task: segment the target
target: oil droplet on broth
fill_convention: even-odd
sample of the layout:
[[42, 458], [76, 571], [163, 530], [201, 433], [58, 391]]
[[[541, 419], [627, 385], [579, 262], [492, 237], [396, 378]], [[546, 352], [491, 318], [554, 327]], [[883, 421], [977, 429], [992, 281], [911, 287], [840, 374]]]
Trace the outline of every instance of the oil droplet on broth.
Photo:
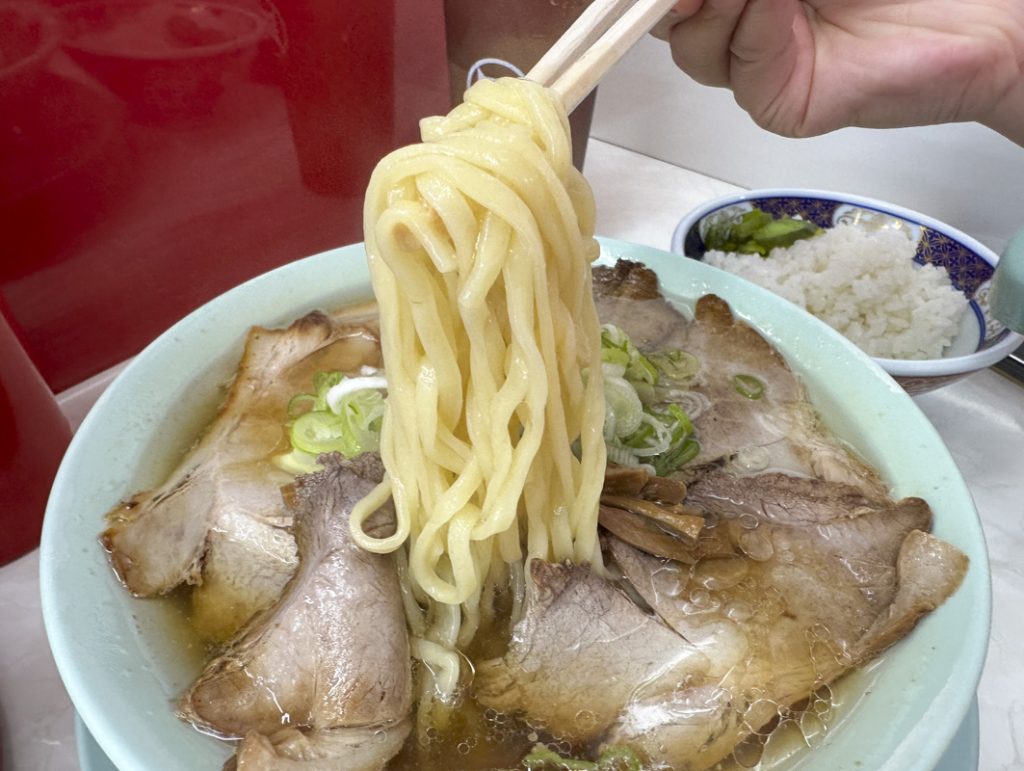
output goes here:
[[746, 530], [754, 530], [758, 528], [761, 522], [752, 514], [748, 513], [742, 513], [736, 520], [740, 527]]
[[657, 594], [666, 596], [673, 599], [678, 598], [686, 587], [689, 581], [689, 576], [682, 571], [676, 564], [665, 563], [652, 573], [652, 583], [656, 590]]
[[708, 610], [712, 603], [711, 595], [706, 589], [694, 589], [689, 596], [690, 603], [696, 608], [702, 610]]
[[533, 745], [548, 738], [542, 731], [530, 728], [506, 713], [483, 707], [468, 694], [451, 714], [447, 727], [427, 726], [419, 731], [415, 730], [399, 754], [386, 765], [387, 771], [450, 771], [454, 768], [464, 769], [516, 768]]
[[753, 617], [754, 613], [753, 609], [750, 604], [742, 600], [735, 600], [730, 602], [725, 606], [724, 611], [726, 617], [733, 621], [738, 622], [746, 621]]
[[704, 559], [693, 568], [692, 577], [695, 582], [707, 590], [719, 591], [731, 588], [738, 585], [747, 575], [749, 571], [749, 563], [743, 559], [726, 558], [722, 559]]
[[738, 545], [742, 551], [754, 561], [766, 561], [774, 555], [774, 548], [769, 534], [762, 529], [755, 529], [742, 532], [737, 539]]
[[732, 462], [733, 466], [742, 473], [750, 473], [761, 472], [768, 468], [771, 459], [771, 455], [768, 449], [762, 446], [748, 446], [739, 450], [736, 454]]

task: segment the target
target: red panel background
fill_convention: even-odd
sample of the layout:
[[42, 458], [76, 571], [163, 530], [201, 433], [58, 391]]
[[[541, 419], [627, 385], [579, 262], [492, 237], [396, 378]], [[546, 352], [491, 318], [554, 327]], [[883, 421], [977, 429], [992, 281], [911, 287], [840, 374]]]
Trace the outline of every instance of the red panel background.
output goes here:
[[2, 308], [44, 379], [58, 392], [132, 355], [186, 312], [243, 280], [294, 259], [362, 238], [360, 216], [363, 189], [373, 164], [386, 150], [416, 140], [418, 118], [448, 109], [442, 4], [437, 0], [236, 0], [230, 9], [213, 3], [147, 0], [142, 11], [130, 1], [68, 4], [32, 2], [0, 3], [0, 288]]

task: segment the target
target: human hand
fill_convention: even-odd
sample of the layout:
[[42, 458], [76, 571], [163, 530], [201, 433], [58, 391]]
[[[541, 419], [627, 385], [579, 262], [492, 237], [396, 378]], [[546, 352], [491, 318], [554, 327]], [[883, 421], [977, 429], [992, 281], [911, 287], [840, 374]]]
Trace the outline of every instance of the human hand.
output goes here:
[[675, 9], [675, 24], [666, 32], [676, 64], [702, 84], [732, 88], [737, 102], [764, 128], [786, 136], [814, 136], [846, 126], [889, 127], [977, 120], [1024, 144], [1024, 4], [1018, 0], [680, 0]]

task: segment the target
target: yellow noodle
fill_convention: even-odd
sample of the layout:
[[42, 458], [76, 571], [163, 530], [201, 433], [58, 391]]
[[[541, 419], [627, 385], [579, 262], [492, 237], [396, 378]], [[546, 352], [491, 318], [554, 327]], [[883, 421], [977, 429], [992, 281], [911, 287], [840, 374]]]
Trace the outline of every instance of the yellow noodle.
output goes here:
[[[507, 79], [477, 83], [450, 115], [422, 122], [423, 143], [392, 152], [376, 168], [365, 197], [365, 236], [372, 281], [381, 310], [382, 349], [389, 390], [380, 448], [388, 478], [378, 491], [358, 505], [351, 521], [356, 542], [374, 552], [392, 551], [407, 537], [408, 574], [414, 596], [448, 607], [431, 611], [426, 618], [444, 619], [445, 631], [426, 636], [442, 647], [456, 645], [450, 626], [461, 618], [458, 644], [468, 644], [480, 621], [486, 581], [522, 579], [524, 558], [600, 563], [597, 533], [598, 501], [605, 467], [603, 382], [600, 373], [599, 327], [591, 293], [589, 262], [596, 256], [593, 199], [583, 177], [572, 167], [567, 118], [553, 94], [529, 81]], [[380, 540], [367, 536], [361, 526], [387, 490], [392, 494], [400, 526], [395, 536]]]

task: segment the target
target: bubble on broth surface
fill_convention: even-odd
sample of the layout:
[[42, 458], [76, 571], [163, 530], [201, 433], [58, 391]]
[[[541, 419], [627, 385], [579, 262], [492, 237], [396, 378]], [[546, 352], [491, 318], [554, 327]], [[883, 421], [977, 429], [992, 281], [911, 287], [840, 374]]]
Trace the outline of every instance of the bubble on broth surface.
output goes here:
[[750, 446], [741, 449], [737, 452], [732, 462], [733, 466], [742, 473], [760, 472], [768, 468], [771, 461], [771, 455], [768, 449], [762, 446]]
[[562, 756], [569, 756], [573, 751], [573, 746], [567, 741], [563, 739], [559, 740], [554, 740], [547, 743], [547, 747], [556, 753]]
[[757, 517], [749, 513], [742, 513], [736, 520], [740, 527], [746, 530], [755, 530], [760, 526], [760, 522]]
[[758, 767], [764, 754], [764, 750], [767, 739], [768, 738], [755, 734], [737, 745], [732, 754], [733, 759], [735, 763], [739, 768], [748, 769], [753, 769]]
[[826, 734], [827, 728], [827, 723], [821, 716], [809, 711], [805, 711], [798, 717], [797, 723], [803, 736], [804, 741], [808, 747], [814, 748], [822, 743]]
[[582, 709], [577, 712], [575, 716], [575, 722], [577, 727], [582, 731], [586, 732], [593, 728], [597, 721], [597, 716], [592, 710]]

